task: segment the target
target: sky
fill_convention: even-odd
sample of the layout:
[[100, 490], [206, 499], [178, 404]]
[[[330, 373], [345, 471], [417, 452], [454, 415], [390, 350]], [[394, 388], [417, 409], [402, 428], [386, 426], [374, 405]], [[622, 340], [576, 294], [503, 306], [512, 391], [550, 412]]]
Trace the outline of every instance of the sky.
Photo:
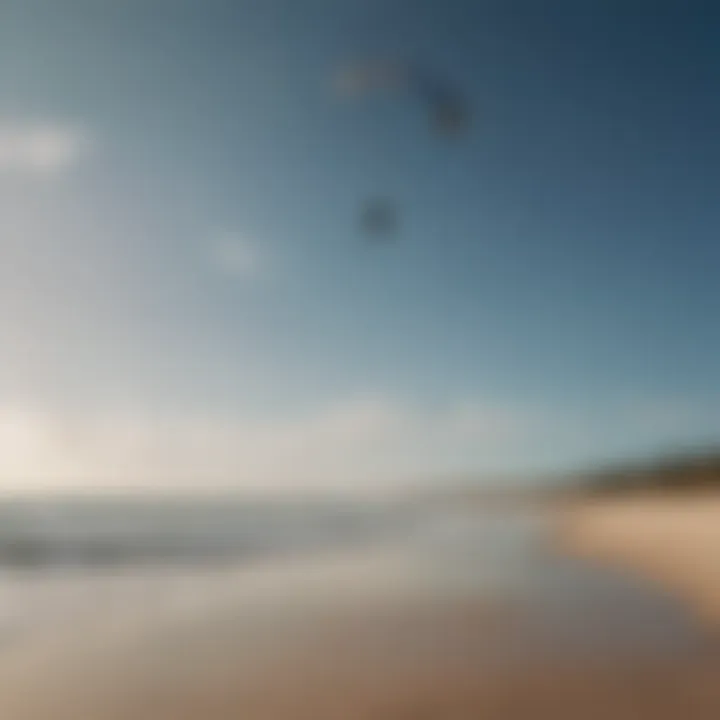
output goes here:
[[[445, 0], [5, 0], [0, 15], [0, 479], [7, 490], [107, 487], [365, 488], [422, 478], [529, 477], [716, 439], [720, 433], [719, 204], [720, 170], [720, 8], [698, 0], [647, 3], [636, 0]], [[474, 110], [471, 132], [450, 142], [429, 130], [426, 105], [411, 93], [379, 92], [352, 99], [338, 93], [331, 82], [340, 67], [378, 57], [418, 59], [462, 90]], [[368, 242], [357, 222], [364, 200], [379, 195], [393, 197], [400, 210], [400, 227], [389, 243]]]

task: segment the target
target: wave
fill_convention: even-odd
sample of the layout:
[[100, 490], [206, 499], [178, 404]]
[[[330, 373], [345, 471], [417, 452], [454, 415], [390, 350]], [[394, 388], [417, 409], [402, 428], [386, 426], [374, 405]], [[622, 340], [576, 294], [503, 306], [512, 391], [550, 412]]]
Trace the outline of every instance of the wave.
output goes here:
[[183, 502], [134, 500], [63, 499], [59, 500], [6, 501], [0, 504], [0, 567], [40, 568], [54, 565], [99, 567], [146, 564], [182, 564], [232, 562], [281, 553], [300, 552], [336, 545], [360, 542], [398, 531], [407, 522], [407, 514], [390, 507], [356, 503], [253, 501], [224, 500]]

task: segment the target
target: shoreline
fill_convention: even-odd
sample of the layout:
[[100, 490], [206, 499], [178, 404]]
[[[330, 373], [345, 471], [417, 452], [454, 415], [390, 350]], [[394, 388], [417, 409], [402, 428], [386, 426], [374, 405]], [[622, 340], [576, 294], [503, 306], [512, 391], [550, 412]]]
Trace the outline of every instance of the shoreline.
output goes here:
[[[476, 716], [509, 720], [635, 720], [641, 716], [659, 720], [714, 720], [720, 716], [720, 652], [712, 643], [691, 650], [636, 656], [564, 656], [552, 634], [540, 657], [524, 655], [528, 638], [522, 602], [513, 605], [511, 596], [427, 595], [401, 562], [382, 552], [383, 572], [355, 561], [308, 570], [268, 569], [255, 597], [245, 581], [235, 586], [223, 580], [212, 603], [196, 611], [184, 611], [175, 619], [151, 615], [132, 637], [125, 631], [110, 644], [96, 642], [83, 650], [77, 639], [11, 667], [0, 668], [0, 716], [4, 720], [57, 720], [226, 720], [240, 716], [249, 720], [411, 720], [450, 720]], [[546, 509], [555, 534], [547, 539], [565, 553], [637, 571], [667, 538], [667, 517], [677, 517], [677, 510], [635, 499], [634, 504], [577, 500]], [[265, 608], [265, 597], [281, 598], [278, 612], [269, 607], [267, 616], [248, 614], [250, 608]], [[513, 644], [517, 637], [523, 663], [499, 661]], [[697, 530], [694, 543], [682, 545], [683, 552], [698, 551]], [[584, 608], [593, 624], [592, 608]], [[715, 517], [713, 509], [704, 527]], [[422, 545], [422, 558], [430, 550]]]
[[714, 634], [720, 632], [720, 493], [677, 494], [669, 495], [647, 493], [618, 496], [576, 498], [566, 503], [558, 510], [557, 543], [562, 551], [579, 556], [589, 561], [624, 570], [638, 576], [663, 591], [676, 597]]

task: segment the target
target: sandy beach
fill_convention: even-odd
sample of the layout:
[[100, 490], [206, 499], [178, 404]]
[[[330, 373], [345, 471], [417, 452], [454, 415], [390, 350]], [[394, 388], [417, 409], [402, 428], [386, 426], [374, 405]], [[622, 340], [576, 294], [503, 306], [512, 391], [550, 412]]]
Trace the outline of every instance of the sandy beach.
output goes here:
[[[239, 717], [257, 720], [356, 718], [494, 718], [512, 720], [566, 720], [634, 720], [647, 717], [658, 720], [715, 719], [720, 711], [720, 657], [710, 654], [619, 662], [568, 662], [548, 656], [545, 663], [489, 670], [471, 657], [448, 656], [438, 652], [433, 662], [422, 662], [402, 651], [384, 655], [369, 647], [383, 638], [383, 624], [345, 617], [341, 627], [325, 624], [322, 643], [276, 645], [270, 657], [247, 666], [247, 647], [234, 641], [212, 644], [212, 651], [203, 640], [176, 650], [172, 660], [156, 645], [145, 646], [144, 652], [102, 658], [73, 667], [63, 666], [54, 672], [37, 673], [13, 680], [10, 674], [0, 686], [2, 717], [11, 720], [67, 720], [84, 717], [100, 720], [223, 720]], [[497, 621], [481, 611], [468, 612], [449, 605], [440, 613], [389, 618], [395, 633], [399, 623], [417, 637], [442, 627], [444, 633], [460, 633], [476, 642], [498, 630]]]
[[560, 521], [559, 536], [563, 547], [591, 559], [624, 568], [643, 577], [665, 591], [677, 595], [712, 630], [720, 629], [720, 495], [704, 493], [682, 496], [639, 495], [632, 497], [583, 500], [571, 503]]
[[[286, 635], [280, 643], [265, 638], [265, 655], [258, 654], [248, 663], [248, 647], [225, 625], [223, 642], [207, 624], [167, 645], [167, 638], [155, 637], [122, 653], [88, 654], [68, 665], [55, 656], [55, 667], [6, 674], [0, 687], [0, 709], [7, 720], [67, 720], [84, 717], [100, 720], [224, 720], [237, 717], [259, 720], [354, 718], [459, 718], [483, 717], [516, 720], [531, 717], [546, 720], [585, 718], [592, 720], [717, 718], [720, 710], [720, 658], [710, 653], [614, 662], [587, 659], [580, 663], [549, 654], [542, 663], [489, 667], [469, 653], [443, 652], [441, 638], [468, 646], [482, 644], [504, 634], [509, 641], [513, 628], [490, 609], [462, 607], [448, 603], [439, 608], [388, 613], [384, 618], [354, 615], [323, 619], [315, 637]], [[436, 644], [433, 657], [411, 650], [419, 640]], [[390, 649], [382, 644], [389, 636], [395, 639]]]
[[[8, 653], [0, 667], [0, 716], [5, 720], [223, 720], [240, 717], [250, 720], [404, 718], [538, 720], [714, 719], [720, 716], [720, 657], [711, 644], [692, 639], [687, 644], [661, 634], [676, 615], [655, 612], [650, 593], [635, 595], [598, 571], [589, 585], [581, 567], [544, 557], [532, 536], [500, 560], [503, 572], [510, 563], [527, 562], [510, 582], [498, 576], [482, 589], [470, 588], [465, 575], [490, 563], [487, 537], [436, 539], [412, 546], [324, 559], [311, 565], [281, 564], [214, 578], [203, 604], [179, 606], [172, 612], [148, 608], [144, 615], [126, 616], [126, 623], [83, 635], [69, 626], [51, 642], [37, 642], [22, 652]], [[585, 537], [614, 539], [613, 556], [622, 559], [628, 542], [615, 528], [637, 527], [625, 509], [577, 507], [578, 515], [563, 513], [560, 530], [584, 553], [589, 551]], [[623, 644], [636, 629], [657, 636], [638, 651]], [[589, 649], [593, 640], [607, 636], [610, 650]], [[646, 508], [648, 532], [655, 527]], [[581, 630], [580, 641], [565, 629]], [[549, 589], [536, 589], [550, 577]]]

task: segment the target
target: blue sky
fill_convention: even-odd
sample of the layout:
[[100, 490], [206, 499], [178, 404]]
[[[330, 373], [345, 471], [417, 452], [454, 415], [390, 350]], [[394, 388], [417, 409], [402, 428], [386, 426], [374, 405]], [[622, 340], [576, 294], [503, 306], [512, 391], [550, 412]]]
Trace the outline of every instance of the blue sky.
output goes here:
[[[221, 479], [241, 485], [332, 484], [458, 472], [542, 472], [714, 437], [720, 430], [720, 291], [717, 284], [720, 168], [720, 47], [716, 41], [720, 12], [703, 2], [536, 2], [321, 0], [124, 0], [9, 0], [0, 28], [0, 209], [5, 219], [0, 285], [4, 359], [0, 371], [0, 433], [16, 450], [0, 469], [9, 484], [133, 483]], [[462, 142], [447, 143], [429, 133], [422, 104], [400, 94], [380, 93], [352, 102], [332, 90], [331, 75], [346, 62], [386, 55], [421, 58], [467, 93], [476, 115], [473, 130]], [[356, 221], [363, 199], [378, 193], [397, 197], [403, 220], [395, 243], [365, 243]]]

